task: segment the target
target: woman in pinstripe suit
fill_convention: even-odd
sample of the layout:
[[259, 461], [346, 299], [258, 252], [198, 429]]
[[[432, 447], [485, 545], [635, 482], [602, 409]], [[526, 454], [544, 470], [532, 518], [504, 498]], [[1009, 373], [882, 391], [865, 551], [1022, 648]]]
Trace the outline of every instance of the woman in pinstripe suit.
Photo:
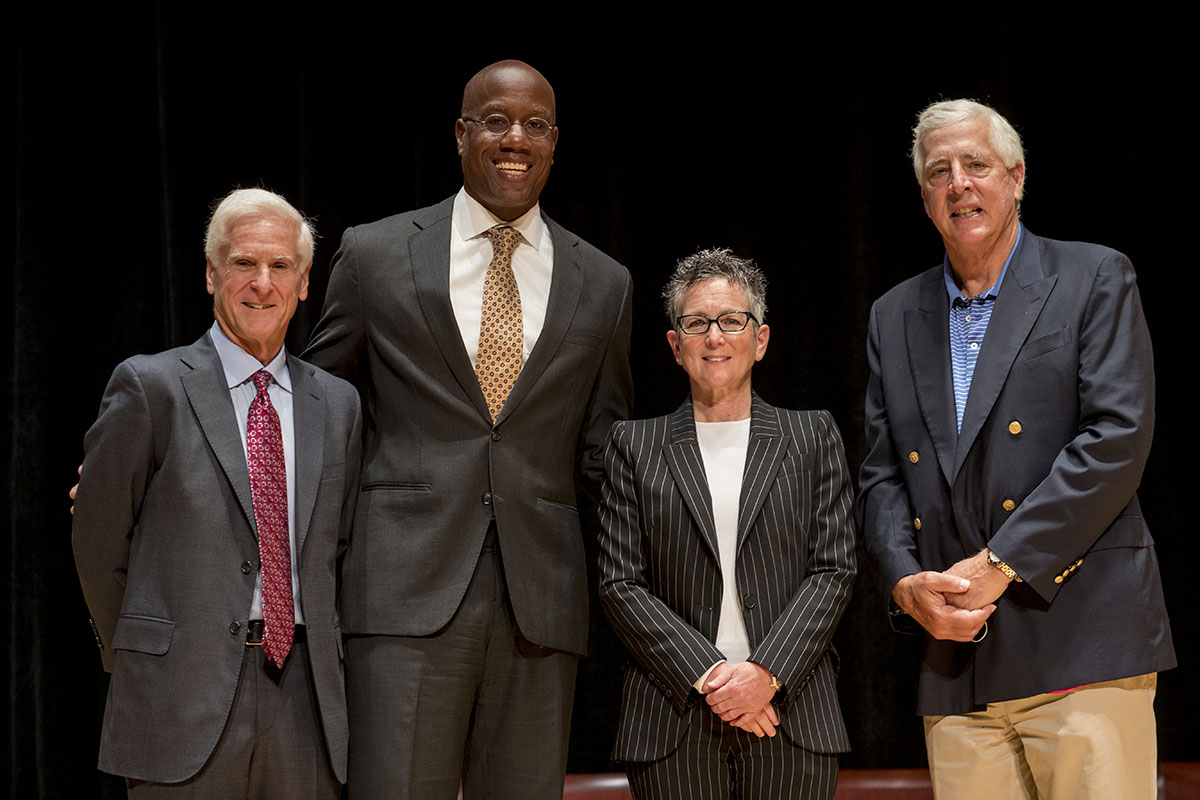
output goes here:
[[666, 335], [677, 361], [688, 374], [692, 395], [674, 414], [656, 419], [615, 423], [606, 452], [606, 481], [601, 516], [601, 598], [605, 612], [633, 658], [625, 673], [619, 730], [612, 757], [625, 763], [636, 799], [832, 798], [837, 781], [837, 754], [849, 749], [835, 688], [836, 655], [829, 641], [848, 600], [855, 572], [852, 492], [839, 432], [828, 412], [777, 410], [751, 391], [751, 368], [766, 352], [770, 331], [765, 322], [765, 280], [758, 267], [726, 250], [707, 250], [680, 261], [663, 294], [672, 328]]

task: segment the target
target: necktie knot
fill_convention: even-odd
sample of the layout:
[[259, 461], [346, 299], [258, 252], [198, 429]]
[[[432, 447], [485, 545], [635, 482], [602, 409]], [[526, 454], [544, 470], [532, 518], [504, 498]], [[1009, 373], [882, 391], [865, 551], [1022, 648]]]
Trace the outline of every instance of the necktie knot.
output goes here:
[[272, 379], [272, 375], [267, 369], [259, 369], [252, 377], [258, 393], [262, 393], [266, 391]]
[[494, 258], [510, 258], [518, 245], [523, 239], [522, 234], [513, 227], [504, 225], [490, 228], [485, 233], [492, 244]]

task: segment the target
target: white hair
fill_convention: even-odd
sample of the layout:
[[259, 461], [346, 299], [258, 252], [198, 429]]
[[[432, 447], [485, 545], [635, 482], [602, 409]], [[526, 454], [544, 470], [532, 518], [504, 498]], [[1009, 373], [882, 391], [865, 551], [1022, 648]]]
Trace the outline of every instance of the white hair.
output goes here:
[[989, 126], [989, 137], [991, 145], [1008, 169], [1026, 162], [1020, 136], [1006, 118], [990, 107], [970, 99], [955, 99], [936, 102], [924, 109], [918, 116], [917, 123], [913, 130], [913, 140], [911, 153], [915, 175], [920, 184], [923, 179], [925, 163], [924, 141], [928, 134], [940, 128], [979, 118], [985, 119]]
[[312, 222], [306, 218], [281, 195], [261, 188], [234, 189], [217, 204], [208, 222], [205, 237], [205, 255], [212, 263], [217, 264], [224, 260], [230, 245], [230, 231], [239, 221], [256, 216], [271, 216], [284, 218], [295, 223], [299, 229], [298, 252], [301, 267], [311, 264], [314, 252], [315, 228]]

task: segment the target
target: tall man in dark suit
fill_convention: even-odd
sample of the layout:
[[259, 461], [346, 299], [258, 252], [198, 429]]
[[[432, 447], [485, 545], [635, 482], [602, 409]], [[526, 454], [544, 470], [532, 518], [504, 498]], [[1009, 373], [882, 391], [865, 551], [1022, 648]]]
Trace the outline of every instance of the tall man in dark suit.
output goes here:
[[336, 568], [353, 508], [360, 458], [361, 415], [354, 387], [288, 355], [282, 345], [288, 324], [307, 289], [314, 240], [310, 224], [280, 196], [256, 188], [230, 193], [215, 210], [206, 235], [207, 289], [214, 297], [216, 323], [195, 345], [130, 359], [113, 371], [97, 421], [87, 434], [72, 534], [76, 561], [105, 668], [112, 672], [100, 752], [100, 769], [127, 777], [132, 798], [338, 798], [346, 773], [347, 725], [341, 661], [342, 641], [335, 606]]
[[598, 495], [604, 437], [613, 420], [629, 415], [632, 391], [628, 360], [631, 288], [627, 270], [543, 215], [538, 206], [558, 138], [553, 90], [542, 75], [521, 61], [489, 65], [467, 84], [456, 129], [465, 189], [440, 204], [347, 230], [335, 259], [325, 309], [305, 357], [355, 382], [365, 402], [366, 429], [363, 480], [353, 542], [346, 556], [341, 607], [347, 642], [347, 685], [351, 730], [349, 794], [354, 798], [455, 798], [461, 780], [466, 798], [561, 798], [577, 656], [586, 650], [588, 611], [584, 548], [575, 489]]
[[1154, 547], [1136, 495], [1152, 435], [1154, 384], [1151, 348], [1132, 266], [1122, 254], [1100, 246], [1039, 238], [1022, 226], [1017, 215], [1026, 173], [1019, 135], [999, 113], [970, 100], [938, 102], [921, 113], [914, 133], [913, 162], [927, 213], [944, 239], [945, 262], [889, 291], [871, 309], [869, 340], [870, 378], [866, 401], [867, 458], [863, 466], [858, 510], [864, 537], [900, 621], [906, 614], [923, 628], [925, 639], [918, 695], [935, 791], [940, 797], [1154, 798], [1156, 759], [1153, 701], [1157, 671], [1175, 665]]
[[731, 798], [833, 798], [837, 777], [837, 753], [849, 749], [835, 684], [836, 658], [830, 640], [848, 601], [856, 569], [851, 484], [838, 429], [827, 412], [786, 410], [769, 405], [751, 391], [751, 368], [766, 352], [770, 331], [765, 322], [765, 280], [757, 266], [724, 250], [705, 250], [680, 261], [664, 293], [671, 327], [667, 335], [676, 359], [688, 374], [692, 395], [675, 413], [661, 418], [616, 423], [607, 449], [601, 544], [601, 599], [612, 624], [634, 659], [625, 674], [615, 758], [626, 763], [634, 796], [640, 800], [727, 800]]

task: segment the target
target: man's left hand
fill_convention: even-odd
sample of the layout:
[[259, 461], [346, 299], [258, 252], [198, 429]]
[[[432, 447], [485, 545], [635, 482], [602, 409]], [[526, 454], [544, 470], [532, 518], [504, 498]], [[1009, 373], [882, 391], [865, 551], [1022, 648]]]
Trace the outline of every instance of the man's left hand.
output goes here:
[[975, 610], [991, 604], [1002, 595], [1010, 583], [1010, 579], [996, 567], [988, 562], [988, 552], [986, 548], [973, 556], [961, 560], [945, 571], [948, 574], [963, 578], [970, 582], [970, 587], [966, 592], [955, 594], [947, 593], [945, 597], [948, 604], [968, 610]]

